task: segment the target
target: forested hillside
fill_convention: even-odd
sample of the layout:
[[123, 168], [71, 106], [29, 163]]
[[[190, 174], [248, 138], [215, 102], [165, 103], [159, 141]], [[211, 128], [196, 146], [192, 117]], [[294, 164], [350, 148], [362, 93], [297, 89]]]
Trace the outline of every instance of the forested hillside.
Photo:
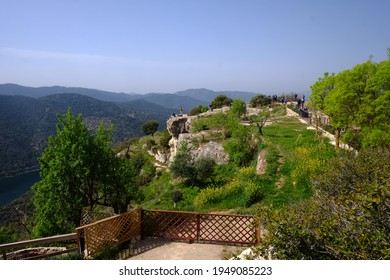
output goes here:
[[8, 176], [32, 169], [38, 168], [37, 158], [41, 153], [46, 145], [49, 135], [55, 134], [57, 113], [64, 114], [70, 106], [76, 114], [82, 114], [88, 128], [96, 130], [100, 123], [107, 126], [114, 125], [113, 142], [118, 143], [143, 134], [141, 128], [143, 122], [152, 119], [160, 123], [159, 129], [164, 129], [166, 125], [166, 118], [173, 112], [166, 108], [140, 100], [123, 103], [104, 102], [93, 98], [76, 94], [59, 94], [37, 98], [32, 98], [21, 96], [0, 96], [0, 138], [1, 142], [0, 149], [1, 156], [0, 161], [0, 177]]

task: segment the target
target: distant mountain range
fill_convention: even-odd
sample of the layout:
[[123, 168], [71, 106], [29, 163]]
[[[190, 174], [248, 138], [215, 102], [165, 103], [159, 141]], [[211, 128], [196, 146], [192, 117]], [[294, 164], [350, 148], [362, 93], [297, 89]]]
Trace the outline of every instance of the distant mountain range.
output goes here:
[[118, 103], [98, 100], [90, 97], [77, 94], [57, 94], [36, 98], [21, 96], [10, 96], [0, 95], [0, 177], [8, 176], [38, 168], [37, 156], [39, 157], [47, 143], [48, 137], [56, 133], [57, 113], [64, 114], [70, 106], [75, 115], [82, 114], [87, 127], [94, 131], [100, 124], [110, 125], [114, 123], [113, 142], [118, 143], [142, 135], [141, 127], [144, 122], [151, 119], [158, 121], [160, 130], [166, 128], [166, 121], [172, 113], [170, 109], [141, 100]]
[[177, 111], [182, 107], [184, 111], [189, 111], [193, 108], [202, 105], [208, 106], [215, 97], [221, 94], [224, 94], [233, 99], [239, 98], [245, 101], [249, 101], [257, 93], [241, 91], [214, 91], [206, 89], [190, 89], [173, 93], [160, 93], [138, 94], [133, 93], [129, 94], [112, 92], [78, 87], [64, 87], [60, 86], [44, 87], [28, 87], [15, 84], [0, 84], [0, 95], [18, 95], [37, 98], [54, 94], [73, 93], [88, 96], [102, 101], [119, 102], [127, 102], [137, 100], [143, 100]]
[[56, 133], [57, 113], [64, 114], [70, 106], [75, 114], [83, 114], [83, 120], [91, 130], [96, 129], [100, 124], [115, 125], [113, 136], [113, 142], [118, 143], [142, 135], [141, 125], [148, 120], [158, 120], [160, 129], [166, 128], [166, 121], [172, 113], [178, 113], [181, 106], [184, 112], [189, 112], [192, 108], [202, 105], [208, 106], [217, 95], [224, 94], [233, 99], [240, 98], [245, 101], [257, 94], [249, 92], [231, 91], [218, 92], [206, 89], [190, 89], [174, 93], [163, 93], [135, 94], [118, 93], [78, 87], [64, 87], [58, 86], [33, 88], [14, 84], [0, 84], [0, 177], [13, 175], [18, 173], [37, 168], [38, 164], [37, 160], [47, 143], [48, 137]]

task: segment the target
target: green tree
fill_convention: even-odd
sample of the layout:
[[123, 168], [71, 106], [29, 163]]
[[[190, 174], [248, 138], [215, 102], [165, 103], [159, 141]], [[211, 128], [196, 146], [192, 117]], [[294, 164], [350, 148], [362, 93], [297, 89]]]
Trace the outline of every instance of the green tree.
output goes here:
[[252, 122], [254, 122], [258, 128], [258, 131], [260, 135], [263, 135], [263, 131], [262, 130], [268, 120], [269, 119], [271, 114], [270, 113], [269, 109], [264, 109], [262, 112], [257, 115], [254, 115], [250, 116], [251, 123]]
[[214, 100], [211, 102], [210, 107], [210, 108], [214, 109], [219, 108], [221, 108], [225, 106], [231, 106], [231, 105], [233, 101], [230, 97], [229, 99], [226, 95], [221, 94], [221, 95], [216, 96]]
[[328, 95], [327, 94], [324, 101], [325, 103], [325, 111], [330, 117], [330, 122], [335, 131], [335, 144], [336, 150], [339, 150], [341, 133], [342, 131], [347, 129], [352, 120], [352, 116], [354, 109], [354, 96], [351, 92], [346, 89], [347, 82], [349, 74], [349, 69], [338, 74], [336, 78], [336, 84], [334, 89], [330, 91]]
[[271, 97], [263, 95], [264, 94], [259, 94], [255, 96], [251, 98], [251, 99], [249, 102], [250, 107], [255, 108], [257, 108], [269, 105], [273, 102], [272, 101]]
[[191, 163], [191, 157], [189, 151], [188, 146], [186, 142], [182, 142], [172, 162], [169, 167], [173, 177], [176, 178], [192, 178], [192, 177], [194, 173], [194, 168], [192, 164]]
[[157, 130], [158, 130], [159, 124], [158, 122], [154, 120], [152, 120], [145, 122], [142, 126], [142, 130], [145, 134], [146, 135], [152, 135], [152, 137]]
[[254, 141], [253, 135], [248, 127], [241, 125], [239, 125], [229, 130], [231, 131], [231, 136], [226, 143], [224, 147], [227, 152], [229, 156], [229, 161], [239, 166], [244, 166], [248, 165], [253, 158], [255, 152], [257, 148], [257, 143], [258, 142]]
[[112, 158], [107, 170], [108, 174], [106, 181], [102, 188], [101, 195], [102, 193], [102, 198], [101, 205], [109, 206], [113, 208], [115, 213], [124, 213], [128, 211], [128, 206], [133, 199], [136, 198], [138, 191], [138, 184], [136, 183], [137, 173], [134, 166], [125, 158], [119, 157]]
[[[95, 135], [90, 132], [82, 121], [82, 116], [75, 117], [70, 108], [64, 116], [58, 115], [57, 135], [49, 137], [48, 145], [39, 159], [41, 170], [41, 180], [33, 186], [35, 193], [33, 199], [36, 209], [35, 213], [36, 224], [32, 233], [36, 236], [43, 236], [73, 231], [80, 221], [81, 210], [85, 207], [93, 210], [97, 204], [107, 205], [108, 200], [113, 208], [119, 211], [124, 208], [110, 197], [115, 185], [115, 191], [121, 192], [119, 196], [127, 196], [126, 182], [131, 182], [131, 174], [123, 171], [124, 167], [122, 159], [117, 158], [111, 146], [111, 130], [100, 126]], [[123, 183], [122, 187], [117, 186]]]
[[234, 99], [229, 112], [235, 116], [236, 117], [240, 118], [241, 116], [246, 114], [246, 104], [243, 100], [239, 99]]
[[318, 79], [311, 87], [311, 93], [309, 101], [307, 105], [311, 110], [313, 112], [314, 116], [316, 122], [317, 134], [319, 134], [320, 119], [319, 119], [321, 112], [324, 112], [325, 108], [325, 98], [334, 87], [335, 79], [334, 72], [331, 76], [327, 71], [323, 77]]
[[390, 75], [390, 61], [384, 61], [378, 64], [370, 61], [355, 66], [350, 70], [344, 71], [336, 75], [334, 87], [329, 93], [325, 99], [325, 112], [330, 115], [331, 124], [336, 128], [336, 139], [339, 139], [341, 130], [345, 131], [343, 138], [356, 149], [366, 146], [383, 145], [389, 141], [385, 141], [390, 138], [389, 130], [389, 112], [388, 110], [390, 85], [389, 81]]
[[203, 158], [200, 158], [196, 160], [194, 164], [195, 174], [195, 180], [198, 182], [204, 182], [209, 179], [212, 179], [213, 171], [214, 173], [214, 168], [216, 164], [214, 159], [207, 157]]

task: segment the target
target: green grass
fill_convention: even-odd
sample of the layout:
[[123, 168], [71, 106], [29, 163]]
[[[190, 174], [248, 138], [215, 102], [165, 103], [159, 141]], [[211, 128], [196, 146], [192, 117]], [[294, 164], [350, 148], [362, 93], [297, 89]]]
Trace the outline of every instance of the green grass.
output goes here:
[[322, 162], [336, 155], [333, 147], [329, 144], [327, 140], [317, 138], [315, 131], [307, 129], [307, 126], [294, 118], [284, 118], [277, 121], [271, 126], [264, 127], [263, 131], [268, 153], [267, 157], [268, 167], [267, 173], [273, 180], [275, 190], [265, 197], [263, 203], [277, 208], [282, 207], [300, 200], [310, 197], [312, 193], [310, 178], [315, 173], [320, 171]]
[[[293, 203], [309, 198], [312, 194], [311, 176], [321, 171], [322, 164], [335, 155], [334, 147], [330, 145], [326, 139], [318, 138], [314, 130], [308, 130], [307, 125], [300, 122], [294, 117], [285, 117], [285, 107], [273, 109], [271, 117], [271, 125], [263, 127], [263, 135], [259, 144], [259, 150], [266, 149], [267, 174], [259, 175], [255, 173], [256, 155], [249, 167], [238, 167], [233, 164], [216, 166], [212, 178], [208, 179], [206, 183], [196, 186], [188, 186], [184, 181], [172, 180], [169, 172], [164, 172], [150, 184], [143, 189], [144, 197], [142, 207], [152, 209], [180, 210], [205, 212], [216, 211], [224, 211], [233, 209], [237, 213], [254, 213], [260, 206], [265, 205], [275, 208], [281, 208]], [[211, 120], [203, 119], [199, 122], [216, 125], [220, 128], [222, 120], [220, 116]], [[178, 202], [174, 208], [173, 195], [174, 189], [182, 192], [182, 200]], [[254, 125], [253, 130], [257, 129]]]

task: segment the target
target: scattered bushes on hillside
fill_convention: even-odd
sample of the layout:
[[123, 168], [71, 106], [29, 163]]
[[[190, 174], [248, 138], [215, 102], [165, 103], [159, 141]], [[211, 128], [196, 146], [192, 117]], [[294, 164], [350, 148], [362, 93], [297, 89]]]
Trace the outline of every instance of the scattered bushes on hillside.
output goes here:
[[254, 203], [260, 201], [264, 195], [260, 178], [255, 173], [254, 167], [246, 167], [240, 169], [234, 178], [230, 182], [223, 186], [219, 187], [211, 187], [201, 190], [200, 194], [195, 198], [194, 202], [195, 206], [199, 209], [211, 208], [217, 205], [229, 208], [234, 208], [238, 206], [248, 207]]
[[158, 142], [161, 148], [166, 149], [170, 149], [169, 142], [172, 137], [166, 128], [165, 130], [160, 133], [159, 136], [159, 140]]
[[6, 227], [0, 227], [0, 244], [15, 242], [16, 240], [16, 236], [11, 230]]
[[207, 112], [210, 109], [206, 106], [200, 105], [199, 106], [192, 109], [191, 110], [188, 114], [190, 116], [192, 116], [199, 115], [199, 114]]
[[173, 161], [170, 165], [170, 170], [174, 178], [182, 178], [187, 180], [189, 184], [194, 184], [203, 185], [207, 181], [212, 179], [212, 175], [216, 164], [214, 159], [210, 158], [200, 158], [193, 162], [192, 161], [187, 144], [186, 142], [183, 142], [179, 148], [177, 153]]
[[252, 161], [255, 154], [257, 150], [258, 142], [258, 137], [253, 137], [254, 135], [250, 128], [240, 125], [232, 131], [231, 137], [227, 141], [224, 147], [229, 156], [229, 161], [239, 166], [246, 166]]
[[390, 250], [388, 244], [390, 244], [390, 190], [389, 186], [390, 176], [390, 149], [379, 148], [361, 151], [357, 156], [351, 153], [345, 154], [330, 161], [321, 175], [316, 176], [314, 180], [315, 192], [313, 198], [299, 202], [294, 205], [282, 210], [261, 209], [261, 217], [268, 233], [263, 240], [263, 252], [272, 247], [274, 251], [274, 258], [283, 259], [390, 259]]
[[193, 133], [198, 132], [205, 130], [211, 129], [216, 130], [221, 130], [227, 127], [228, 123], [228, 119], [226, 114], [222, 113], [216, 113], [211, 116], [206, 118], [199, 118], [195, 120], [191, 123], [191, 130]]

